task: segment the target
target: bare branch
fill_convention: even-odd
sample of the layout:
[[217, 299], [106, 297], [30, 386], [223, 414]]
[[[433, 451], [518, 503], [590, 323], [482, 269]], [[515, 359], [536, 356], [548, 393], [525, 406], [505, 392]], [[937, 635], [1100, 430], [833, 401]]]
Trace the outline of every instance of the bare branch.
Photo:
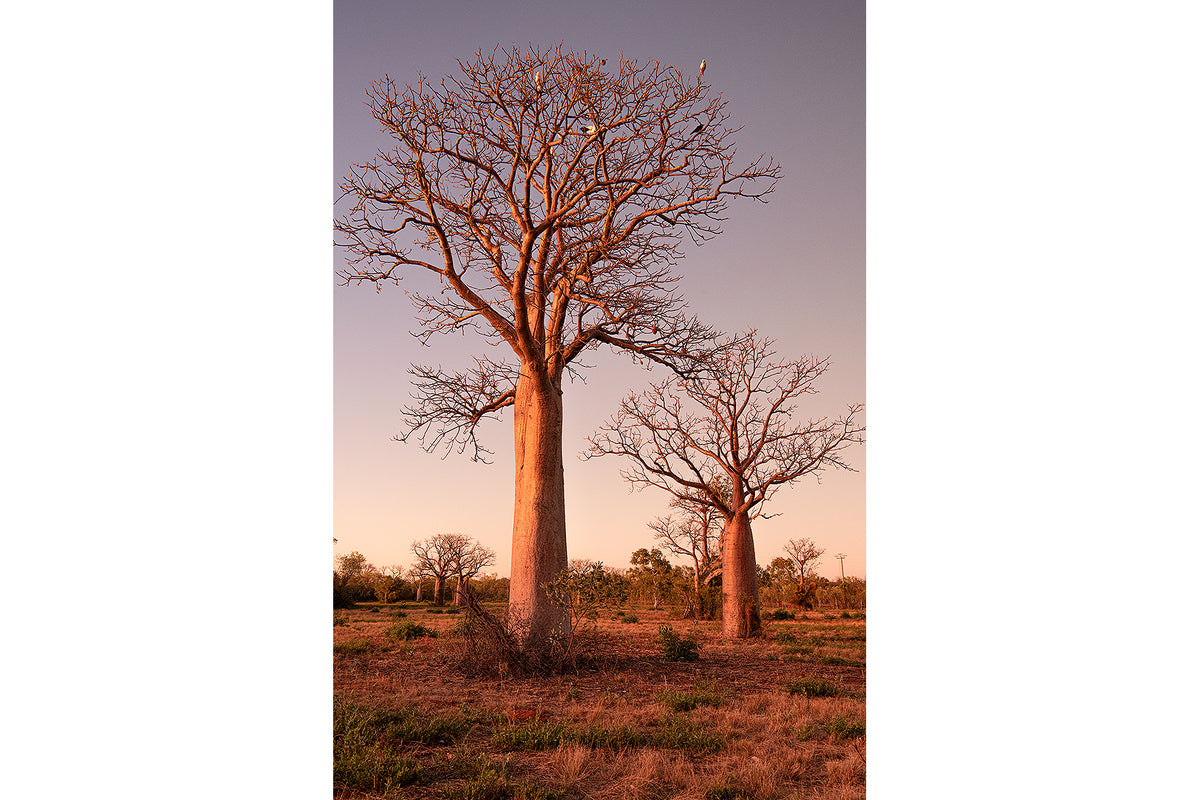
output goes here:
[[474, 367], [464, 372], [445, 373], [441, 369], [415, 366], [409, 372], [415, 376], [417, 403], [402, 410], [408, 431], [395, 439], [406, 442], [415, 435], [426, 452], [433, 452], [440, 447], [444, 448], [443, 458], [455, 448], [460, 455], [470, 447], [472, 460], [487, 462], [490, 451], [480, 445], [476, 437], [476, 430], [480, 421], [514, 403], [518, 370], [513, 366], [484, 358], [476, 358]]

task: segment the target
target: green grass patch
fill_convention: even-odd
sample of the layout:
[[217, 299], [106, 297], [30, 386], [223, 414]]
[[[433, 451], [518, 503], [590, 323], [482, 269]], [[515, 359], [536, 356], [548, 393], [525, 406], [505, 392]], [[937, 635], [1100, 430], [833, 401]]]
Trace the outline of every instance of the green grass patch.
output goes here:
[[363, 638], [354, 638], [335, 643], [333, 649], [335, 654], [350, 655], [363, 654], [373, 652], [378, 649], [370, 640]]
[[822, 735], [825, 731], [824, 726], [817, 723], [806, 723], [797, 727], [796, 732], [796, 736], [799, 741], [810, 741], [815, 739]]
[[623, 624], [634, 624], [639, 622], [639, 618], [633, 614], [626, 614], [620, 617], [620, 622]]
[[708, 790], [705, 795], [705, 800], [754, 800], [754, 795], [747, 793], [743, 790], [732, 787], [728, 785], [721, 785]]
[[832, 717], [826, 724], [826, 728], [832, 737], [837, 740], [845, 740], [865, 737], [865, 720], [849, 714]]
[[562, 740], [567, 728], [564, 723], [552, 722], [534, 722], [530, 724], [521, 725], [503, 724], [493, 730], [491, 740], [496, 747], [506, 751], [532, 751], [556, 748]]
[[608, 748], [617, 750], [629, 748], [642, 747], [648, 743], [645, 735], [631, 728], [625, 727], [616, 727], [610, 728], [597, 725], [590, 725], [568, 730], [564, 736], [564, 741], [594, 748]]
[[840, 666], [856, 666], [858, 667], [865, 666], [864, 662], [845, 658], [840, 656], [822, 655], [815, 659], [820, 663], [825, 665]]
[[451, 773], [463, 779], [463, 783], [442, 788], [442, 797], [452, 800], [565, 800], [566, 796], [564, 792], [537, 786], [514, 779], [506, 762], [494, 761], [482, 753], [466, 751], [452, 754], [446, 766]]
[[698, 688], [694, 691], [688, 692], [668, 689], [661, 692], [657, 695], [657, 700], [667, 706], [671, 711], [680, 712], [690, 711], [702, 705], [717, 707], [723, 700], [723, 696], [716, 693], [706, 688]]
[[778, 608], [762, 615], [762, 619], [767, 620], [777, 620], [775, 621], [791, 620], [795, 620], [795, 613], [786, 610], [782, 608]]
[[682, 750], [691, 753], [706, 753], [718, 751], [725, 743], [724, 737], [718, 736], [685, 718], [674, 716], [667, 716], [662, 722], [659, 728], [650, 738], [651, 744], [657, 747]]
[[835, 697], [843, 694], [841, 687], [835, 683], [821, 678], [811, 677], [807, 677], [792, 681], [786, 685], [786, 689], [789, 694], [807, 697]]
[[428, 783], [429, 776], [417, 760], [397, 754], [394, 745], [395, 740], [387, 735], [388, 727], [382, 721], [378, 711], [335, 698], [334, 713], [334, 784], [340, 786], [382, 793], [386, 796], [399, 787]]

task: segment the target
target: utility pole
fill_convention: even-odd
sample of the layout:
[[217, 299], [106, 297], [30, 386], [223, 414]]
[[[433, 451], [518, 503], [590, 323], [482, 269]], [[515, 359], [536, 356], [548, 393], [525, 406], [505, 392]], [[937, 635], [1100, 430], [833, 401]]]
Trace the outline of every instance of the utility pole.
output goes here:
[[841, 567], [841, 574], [842, 576], [841, 585], [843, 597], [843, 608], [847, 607], [845, 578], [844, 569], [844, 560], [847, 554], [841, 553], [834, 555], [840, 561]]

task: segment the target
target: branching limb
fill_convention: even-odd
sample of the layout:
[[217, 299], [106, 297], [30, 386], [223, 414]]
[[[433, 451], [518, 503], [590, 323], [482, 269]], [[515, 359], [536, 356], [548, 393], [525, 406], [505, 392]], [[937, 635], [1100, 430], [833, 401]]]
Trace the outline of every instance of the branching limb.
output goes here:
[[445, 373], [440, 368], [414, 367], [411, 371], [415, 378], [417, 403], [402, 410], [408, 432], [395, 438], [400, 442], [416, 437], [427, 453], [444, 447], [443, 457], [453, 450], [463, 454], [470, 447], [472, 460], [490, 463], [488, 458], [493, 452], [481, 446], [476, 437], [478, 422], [514, 403], [518, 370], [510, 365], [483, 358], [475, 358], [475, 367], [463, 372]]

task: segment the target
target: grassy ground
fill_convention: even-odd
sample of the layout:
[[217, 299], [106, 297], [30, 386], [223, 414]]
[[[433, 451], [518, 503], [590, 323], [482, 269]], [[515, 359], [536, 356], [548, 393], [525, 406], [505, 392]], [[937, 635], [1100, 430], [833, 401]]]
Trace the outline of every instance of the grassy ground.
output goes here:
[[[766, 622], [763, 638], [733, 643], [720, 639], [719, 623], [672, 620], [666, 612], [634, 609], [638, 622], [621, 622], [621, 615], [600, 620], [597, 667], [552, 677], [501, 680], [463, 677], [451, 667], [457, 643], [452, 631], [463, 615], [429, 613], [424, 605], [402, 604], [335, 612], [342, 622], [334, 625], [335, 735], [335, 798], [440, 798], [470, 800], [540, 800], [597, 798], [729, 800], [736, 798], [861, 798], [865, 796], [865, 618], [811, 612], [794, 620]], [[699, 661], [667, 662], [657, 636], [661, 623], [699, 644]]]

